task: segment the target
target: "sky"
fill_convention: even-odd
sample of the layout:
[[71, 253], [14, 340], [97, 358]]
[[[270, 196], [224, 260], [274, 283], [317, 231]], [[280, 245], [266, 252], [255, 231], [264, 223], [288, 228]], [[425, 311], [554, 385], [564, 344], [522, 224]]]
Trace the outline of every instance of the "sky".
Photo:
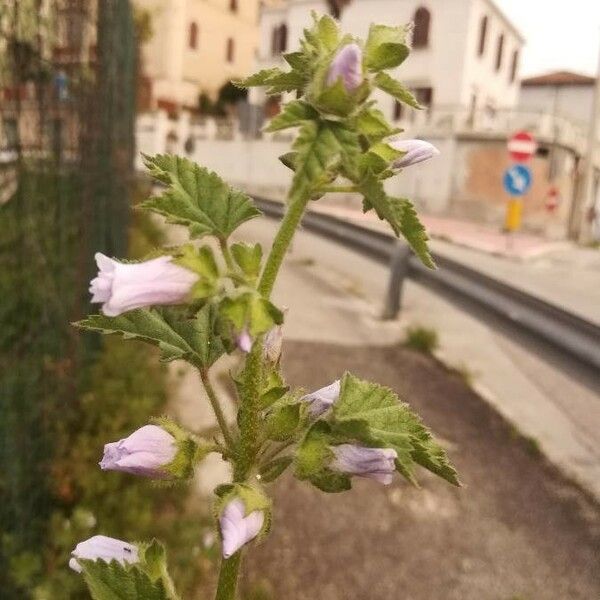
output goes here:
[[511, 19], [527, 40], [522, 61], [522, 75], [527, 76], [555, 70], [569, 70], [591, 75], [596, 73], [600, 48], [600, 0], [494, 0], [500, 9]]

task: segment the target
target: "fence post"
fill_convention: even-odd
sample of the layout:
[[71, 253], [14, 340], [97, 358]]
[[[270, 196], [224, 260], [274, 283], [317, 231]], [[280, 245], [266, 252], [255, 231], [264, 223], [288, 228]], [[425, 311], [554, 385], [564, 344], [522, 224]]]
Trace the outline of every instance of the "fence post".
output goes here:
[[400, 311], [403, 284], [408, 274], [410, 253], [410, 249], [408, 245], [404, 243], [398, 242], [391, 256], [390, 263], [390, 274], [384, 309], [382, 317], [385, 320], [391, 320], [396, 319]]

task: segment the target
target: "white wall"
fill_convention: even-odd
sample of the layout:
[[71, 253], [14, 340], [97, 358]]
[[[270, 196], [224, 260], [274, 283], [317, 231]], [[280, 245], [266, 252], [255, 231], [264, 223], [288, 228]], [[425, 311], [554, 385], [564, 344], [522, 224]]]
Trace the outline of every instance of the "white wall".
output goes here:
[[520, 109], [543, 112], [560, 117], [566, 118], [581, 126], [585, 127], [591, 118], [594, 92], [592, 85], [573, 85], [569, 86], [523, 86], [520, 91], [519, 101]]

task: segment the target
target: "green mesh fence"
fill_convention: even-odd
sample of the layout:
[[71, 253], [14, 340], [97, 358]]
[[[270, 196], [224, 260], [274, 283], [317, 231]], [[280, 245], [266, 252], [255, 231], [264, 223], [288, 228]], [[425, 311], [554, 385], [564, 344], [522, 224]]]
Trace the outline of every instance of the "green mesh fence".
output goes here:
[[32, 567], [26, 556], [44, 546], [48, 517], [55, 507], [69, 502], [69, 490], [60, 486], [61, 477], [54, 470], [52, 458], [68, 440], [68, 430], [77, 424], [80, 365], [85, 364], [93, 348], [85, 347], [69, 323], [87, 311], [87, 285], [93, 270], [93, 254], [97, 249], [111, 255], [125, 254], [129, 198], [133, 172], [136, 49], [131, 5], [127, 0], [79, 0], [75, 1], [5, 0], [0, 3], [0, 598], [28, 598], [19, 583]]

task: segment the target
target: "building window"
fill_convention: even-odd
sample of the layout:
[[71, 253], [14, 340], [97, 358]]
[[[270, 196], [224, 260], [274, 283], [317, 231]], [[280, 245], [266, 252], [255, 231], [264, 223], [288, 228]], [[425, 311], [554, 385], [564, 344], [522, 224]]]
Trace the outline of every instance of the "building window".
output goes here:
[[487, 16], [484, 16], [481, 21], [480, 30], [479, 44], [478, 51], [478, 55], [481, 56], [484, 54], [486, 45], [487, 38], [488, 18]]
[[398, 121], [402, 120], [403, 116], [403, 104], [398, 101], [395, 101], [393, 111], [393, 119], [394, 121]]
[[231, 12], [237, 12], [238, 8], [238, 4], [237, 0], [230, 0], [229, 7]]
[[233, 38], [228, 38], [227, 40], [226, 51], [226, 59], [228, 63], [234, 63], [235, 46]]
[[196, 23], [192, 21], [189, 28], [189, 37], [188, 42], [189, 48], [193, 50], [197, 49], [198, 41], [198, 27]]
[[413, 48], [423, 48], [428, 46], [429, 42], [429, 35], [431, 16], [429, 10], [421, 6], [415, 13], [414, 18], [413, 43]]
[[430, 87], [420, 87], [414, 89], [413, 93], [416, 99], [420, 105], [426, 108], [430, 108], [433, 103], [433, 89]]
[[516, 79], [519, 63], [519, 52], [520, 51], [516, 50], [513, 53], [512, 58], [510, 78], [510, 82], [513, 83]]
[[287, 47], [288, 29], [286, 24], [281, 24], [281, 25], [274, 27], [272, 31], [271, 50], [271, 54], [275, 56], [286, 51]]
[[505, 35], [501, 34], [498, 39], [497, 51], [496, 56], [496, 62], [495, 66], [497, 72], [501, 70], [503, 60], [504, 42], [504, 36]]

